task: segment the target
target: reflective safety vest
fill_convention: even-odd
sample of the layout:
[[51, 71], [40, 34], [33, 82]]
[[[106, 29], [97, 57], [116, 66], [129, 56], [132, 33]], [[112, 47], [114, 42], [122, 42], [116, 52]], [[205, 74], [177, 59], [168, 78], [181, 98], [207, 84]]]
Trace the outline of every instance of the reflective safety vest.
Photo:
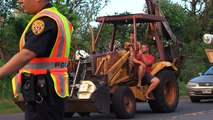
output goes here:
[[34, 58], [20, 70], [18, 74], [12, 79], [12, 84], [14, 97], [17, 97], [21, 92], [22, 80], [21, 75], [23, 72], [30, 73], [36, 75], [43, 74], [47, 74], [47, 71], [50, 71], [50, 75], [52, 79], [54, 84], [54, 88], [58, 96], [62, 98], [69, 96], [68, 87], [69, 87], [68, 82], [67, 63], [69, 55], [70, 45], [73, 28], [70, 22], [60, 13], [59, 13], [55, 7], [51, 7], [43, 10], [36, 14], [31, 20], [25, 29], [21, 37], [20, 42], [20, 51], [22, 50], [25, 44], [25, 35], [28, 30], [33, 22], [37, 19], [46, 16], [51, 18], [56, 21], [58, 28], [58, 32], [57, 36], [56, 41], [52, 49], [51, 53], [49, 57], [41, 58]]

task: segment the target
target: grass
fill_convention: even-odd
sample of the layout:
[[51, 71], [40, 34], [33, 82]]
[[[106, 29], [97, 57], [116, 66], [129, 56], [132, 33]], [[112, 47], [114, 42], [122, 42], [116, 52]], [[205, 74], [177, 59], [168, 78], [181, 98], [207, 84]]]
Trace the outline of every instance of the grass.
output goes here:
[[21, 112], [21, 109], [19, 108], [18, 107], [14, 102], [14, 101], [10, 99], [11, 100], [8, 100], [3, 98], [1, 99], [0, 100], [0, 114], [13, 113]]
[[182, 96], [187, 96], [186, 87], [186, 83], [179, 81], [178, 80], [179, 90], [179, 95]]

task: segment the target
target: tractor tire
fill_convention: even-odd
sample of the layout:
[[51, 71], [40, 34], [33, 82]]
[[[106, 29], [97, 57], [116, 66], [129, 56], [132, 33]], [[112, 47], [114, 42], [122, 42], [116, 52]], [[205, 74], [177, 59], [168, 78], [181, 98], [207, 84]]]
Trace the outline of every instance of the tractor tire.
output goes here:
[[200, 101], [200, 99], [195, 97], [190, 96], [190, 98], [191, 102], [195, 103], [199, 103]]
[[133, 118], [135, 114], [136, 110], [136, 101], [134, 95], [129, 87], [125, 86], [120, 86], [122, 87], [117, 88], [115, 92], [113, 93], [112, 98], [112, 107], [113, 111], [115, 114], [117, 118], [126, 119]]
[[153, 94], [155, 98], [154, 100], [148, 100], [149, 105], [152, 110], [153, 111], [159, 113], [167, 113], [175, 111], [177, 107], [177, 105], [179, 101], [179, 91], [178, 87], [177, 78], [174, 71], [172, 70], [167, 69], [163, 69], [154, 76], [158, 77], [160, 79], [160, 83], [157, 88], [153, 91]]

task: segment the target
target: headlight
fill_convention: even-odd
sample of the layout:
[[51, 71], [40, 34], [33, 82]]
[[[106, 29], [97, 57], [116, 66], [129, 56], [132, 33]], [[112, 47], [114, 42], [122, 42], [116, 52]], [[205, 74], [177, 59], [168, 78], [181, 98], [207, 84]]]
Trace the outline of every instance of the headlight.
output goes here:
[[192, 82], [188, 82], [187, 87], [196, 87], [197, 85], [197, 83]]

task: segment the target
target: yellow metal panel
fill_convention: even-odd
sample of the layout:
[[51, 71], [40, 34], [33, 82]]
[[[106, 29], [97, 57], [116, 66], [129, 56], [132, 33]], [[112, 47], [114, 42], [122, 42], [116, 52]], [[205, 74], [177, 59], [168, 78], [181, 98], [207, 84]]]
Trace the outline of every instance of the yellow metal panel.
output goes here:
[[112, 79], [109, 80], [110, 86], [114, 86], [113, 85], [115, 82], [120, 76], [122, 72], [122, 69], [120, 69], [115, 75]]
[[213, 49], [205, 49], [205, 51], [210, 63], [213, 63]]
[[119, 50], [121, 51], [117, 51], [120, 57], [124, 56], [127, 52], [126, 50]]
[[113, 85], [118, 84], [122, 82], [124, 82], [128, 81], [130, 77], [127, 75], [125, 76], [124, 76], [116, 80]]
[[158, 62], [152, 65], [152, 69], [151, 74], [154, 75], [161, 70], [166, 67], [172, 67], [175, 71], [179, 71], [178, 70], [175, 65], [170, 62], [166, 61], [161, 61], [159, 62]]
[[120, 58], [119, 54], [117, 53], [111, 53], [104, 55], [96, 58], [96, 69], [97, 67], [95, 74], [98, 75], [96, 74], [102, 75], [106, 74], [106, 73], [110, 67], [114, 65]]
[[114, 76], [121, 68], [126, 61], [128, 60], [129, 56], [129, 52], [128, 52], [118, 60], [107, 72], [108, 76], [108, 80], [111, 80]]
[[[139, 99], [140, 100], [144, 101], [148, 100], [145, 98], [145, 94], [149, 87], [150, 86], [144, 85], [146, 86], [142, 86], [142, 88], [137, 88], [136, 86], [130, 87], [130, 88], [135, 96], [135, 98]], [[151, 100], [154, 100], [155, 99], [152, 93], [151, 92], [149, 96]]]

